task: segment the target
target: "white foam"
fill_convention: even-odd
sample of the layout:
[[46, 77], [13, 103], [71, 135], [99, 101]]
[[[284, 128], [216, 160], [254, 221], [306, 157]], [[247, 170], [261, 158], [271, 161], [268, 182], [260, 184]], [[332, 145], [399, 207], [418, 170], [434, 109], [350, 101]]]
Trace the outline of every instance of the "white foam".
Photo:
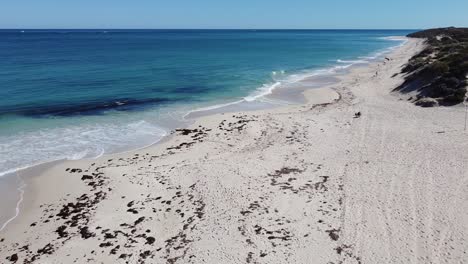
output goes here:
[[88, 151], [86, 150], [79, 152], [73, 154], [68, 157], [69, 160], [79, 160], [84, 158], [88, 155]]
[[373, 61], [384, 56], [384, 55], [389, 53], [402, 46], [407, 43], [408, 39], [407, 37], [401, 36], [392, 36], [388, 37], [382, 37], [378, 39], [382, 39], [390, 41], [396, 41], [401, 42], [397, 45], [394, 45], [385, 49], [376, 52], [370, 55], [366, 56], [361, 56], [357, 58], [367, 60], [372, 61]]
[[353, 64], [361, 64], [368, 63], [368, 61], [366, 60], [344, 60], [338, 59], [337, 61], [338, 63]]
[[404, 36], [389, 36], [385, 37], [380, 37], [379, 39], [387, 40], [396, 41], [406, 41], [408, 38]]
[[24, 189], [26, 186], [25, 182], [17, 174], [18, 179], [20, 179], [20, 185], [17, 189], [20, 195], [20, 196], [16, 204], [15, 211], [15, 215], [13, 216], [4, 223], [2, 225], [0, 228], [0, 232], [4, 230], [7, 226], [10, 223], [19, 216], [21, 203], [23, 202], [24, 196]]
[[101, 157], [105, 154], [105, 151], [102, 147], [101, 150], [98, 155], [95, 156], [94, 159], [97, 159]]
[[190, 110], [183, 116], [184, 119], [190, 115], [191, 114], [196, 112], [200, 112], [209, 111], [225, 107], [237, 104], [244, 102], [243, 98], [242, 100], [235, 101], [222, 104], [217, 104], [205, 107], [201, 107]]
[[285, 71], [283, 70], [279, 70], [281, 71], [272, 71], [272, 76], [280, 75], [284, 75], [285, 73]]
[[10, 169], [0, 172], [0, 177], [11, 174], [13, 174], [21, 170], [27, 169], [28, 168], [32, 166], [35, 166], [40, 165], [46, 162], [39, 162], [34, 164], [21, 167]]
[[256, 100], [267, 95], [271, 94], [275, 88], [279, 87], [282, 83], [278, 81], [272, 84], [265, 84], [260, 88], [255, 91], [255, 92], [248, 96], [244, 97], [244, 100], [248, 102], [251, 102]]
[[359, 64], [365, 64], [377, 59], [399, 47], [405, 44], [408, 40], [408, 38], [404, 36], [390, 36], [380, 38], [391, 41], [397, 41], [402, 42], [398, 45], [396, 45], [383, 50], [378, 51], [370, 55], [366, 56], [361, 56], [356, 60], [345, 60], [339, 59], [335, 62], [346, 65], [338, 65], [316, 70], [293, 74], [286, 76], [285, 75], [283, 79], [279, 79], [278, 76], [280, 73], [284, 75], [286, 73], [283, 71], [272, 71], [272, 77], [276, 82], [272, 84], [264, 85], [258, 89], [250, 95], [244, 98], [245, 101], [249, 102], [257, 100], [261, 98], [265, 98], [265, 96], [271, 94], [273, 90], [284, 84], [289, 84], [299, 82], [311, 77], [319, 75], [332, 75], [338, 73], [339, 71], [347, 69], [354, 65]]
[[162, 128], [143, 120], [125, 123], [120, 123], [114, 120], [114, 123], [109, 122], [105, 123], [84, 123], [53, 128], [43, 129], [36, 131], [19, 133], [13, 135], [0, 137], [0, 166], [3, 170], [0, 174], [0, 176], [13, 173], [26, 168], [53, 161], [65, 159], [72, 160], [87, 158], [96, 158], [108, 153], [116, 153], [124, 151], [154, 144], [168, 133]]

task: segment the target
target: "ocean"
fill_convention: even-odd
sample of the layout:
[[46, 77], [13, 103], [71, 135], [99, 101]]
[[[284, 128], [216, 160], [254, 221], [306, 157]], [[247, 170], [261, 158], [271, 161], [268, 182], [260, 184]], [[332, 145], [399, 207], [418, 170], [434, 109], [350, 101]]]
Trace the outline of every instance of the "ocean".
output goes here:
[[143, 147], [157, 142], [173, 128], [190, 123], [190, 115], [200, 110], [237, 105], [244, 108], [259, 108], [294, 102], [285, 98], [269, 97], [274, 89], [294, 89], [294, 84], [305, 77], [336, 74], [355, 64], [364, 64], [376, 59], [404, 41], [396, 36], [404, 36], [413, 30], [0, 30], [0, 176], [14, 172], [19, 169], [46, 162], [63, 159], [95, 158], [107, 153], [114, 153]]

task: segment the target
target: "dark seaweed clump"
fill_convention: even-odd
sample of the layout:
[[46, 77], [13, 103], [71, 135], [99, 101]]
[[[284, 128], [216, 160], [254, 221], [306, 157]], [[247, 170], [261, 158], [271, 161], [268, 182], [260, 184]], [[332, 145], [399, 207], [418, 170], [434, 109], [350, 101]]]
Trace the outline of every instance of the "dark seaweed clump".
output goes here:
[[430, 29], [410, 34], [407, 37], [418, 38], [425, 38], [427, 44], [423, 51], [411, 58], [407, 64], [402, 70], [402, 73], [406, 74], [405, 81], [402, 85], [395, 89], [403, 93], [416, 92], [416, 96], [409, 99], [418, 105], [427, 107], [441, 105], [449, 106], [458, 104], [466, 100], [468, 67], [468, 28], [457, 28], [451, 27], [447, 28]]

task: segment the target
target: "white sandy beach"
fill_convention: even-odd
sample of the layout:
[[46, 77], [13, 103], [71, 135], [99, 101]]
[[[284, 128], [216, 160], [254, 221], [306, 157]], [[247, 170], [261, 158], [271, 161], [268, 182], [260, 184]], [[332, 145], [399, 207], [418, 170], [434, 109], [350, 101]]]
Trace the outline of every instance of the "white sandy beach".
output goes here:
[[123, 154], [106, 156], [96, 160], [68, 161], [20, 172], [27, 185], [26, 192], [19, 216], [0, 233], [0, 263], [331, 263], [468, 263], [468, 132], [463, 131], [464, 111], [462, 107], [421, 108], [413, 105], [391, 91], [403, 81], [401, 74], [392, 78], [410, 58], [423, 48], [423, 41], [410, 39], [406, 44], [389, 54], [385, 60], [363, 67], [356, 67], [333, 86], [305, 91], [307, 104], [252, 112], [220, 114], [200, 118], [188, 129], [178, 131], [165, 141], [148, 148]]

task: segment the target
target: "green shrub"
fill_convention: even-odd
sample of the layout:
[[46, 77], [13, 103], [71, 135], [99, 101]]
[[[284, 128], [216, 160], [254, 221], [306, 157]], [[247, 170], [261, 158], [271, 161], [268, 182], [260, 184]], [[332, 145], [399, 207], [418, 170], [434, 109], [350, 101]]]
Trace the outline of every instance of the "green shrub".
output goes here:
[[453, 93], [450, 95], [446, 97], [446, 101], [452, 103], [457, 104], [463, 102], [465, 98], [466, 90], [465, 88], [461, 89], [458, 89]]
[[429, 73], [436, 75], [441, 75], [449, 71], [450, 68], [449, 67], [446, 62], [436, 61], [428, 66]]
[[[427, 46], [423, 51], [411, 58], [407, 65], [403, 68], [403, 72], [409, 73], [406, 77], [405, 83], [397, 89], [413, 85], [413, 90], [418, 92], [417, 98], [428, 97], [437, 98], [442, 104], [451, 105], [461, 103], [464, 99], [467, 88], [468, 62], [468, 28], [457, 28], [452, 27], [446, 28], [431, 29], [410, 34], [409, 37], [421, 38], [425, 38]], [[431, 56], [434, 52], [436, 56]], [[446, 36], [441, 38], [439, 36]]]

